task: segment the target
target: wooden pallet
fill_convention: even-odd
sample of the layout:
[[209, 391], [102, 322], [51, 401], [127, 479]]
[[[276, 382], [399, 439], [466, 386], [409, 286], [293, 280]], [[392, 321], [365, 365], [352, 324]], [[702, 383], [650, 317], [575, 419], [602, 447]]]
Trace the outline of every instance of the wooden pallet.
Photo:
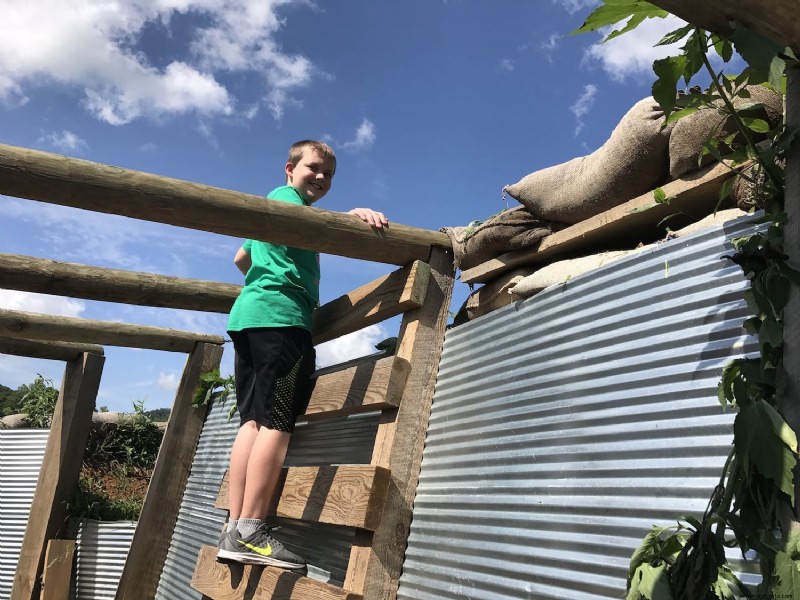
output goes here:
[[[281, 492], [269, 511], [279, 517], [354, 528], [355, 535], [343, 588], [280, 569], [220, 564], [215, 561], [216, 547], [206, 546], [200, 551], [191, 586], [211, 600], [364, 600], [395, 598], [404, 556], [425, 436], [452, 291], [454, 270], [451, 252], [434, 248], [429, 263], [417, 261], [322, 307], [315, 314], [314, 339], [317, 344], [403, 313], [395, 357], [364, 360], [336, 371], [320, 373], [305, 418], [317, 420], [370, 411], [381, 411], [371, 462], [367, 465], [296, 467], [284, 469]], [[227, 476], [222, 482], [216, 506], [227, 509]]]

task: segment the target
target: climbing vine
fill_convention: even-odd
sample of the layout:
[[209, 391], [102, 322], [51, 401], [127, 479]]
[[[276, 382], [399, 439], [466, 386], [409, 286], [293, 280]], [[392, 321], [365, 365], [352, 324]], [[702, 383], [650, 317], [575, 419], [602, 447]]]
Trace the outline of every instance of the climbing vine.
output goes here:
[[[800, 538], [785, 515], [793, 515], [796, 502], [794, 477], [798, 458], [797, 437], [783, 418], [776, 392], [783, 356], [783, 317], [792, 283], [800, 286], [800, 274], [788, 265], [783, 249], [784, 156], [796, 133], [782, 124], [773, 128], [763, 116], [763, 106], [752, 100], [747, 86], [762, 85], [785, 94], [785, 70], [797, 63], [793, 52], [735, 22], [729, 35], [713, 33], [689, 24], [666, 35], [657, 45], [684, 44], [677, 55], [654, 61], [655, 81], [651, 91], [665, 113], [665, 125], [700, 110], [718, 110], [735, 124], [734, 132], [711, 131], [699, 160], [714, 159], [724, 164], [755, 189], [759, 207], [764, 209], [765, 231], [733, 241], [734, 252], [725, 258], [739, 264], [751, 285], [745, 296], [753, 316], [744, 321], [744, 328], [758, 338], [760, 357], [736, 359], [725, 367], [717, 390], [722, 407], [735, 409], [733, 446], [702, 517], [680, 516], [672, 527], [653, 527], [632, 556], [628, 576], [628, 599], [673, 600], [800, 597]], [[611, 28], [604, 42], [634, 29], [647, 18], [665, 18], [670, 13], [647, 2], [631, 0], [605, 0], [575, 33]], [[726, 561], [725, 547], [738, 547], [743, 555], [758, 557], [762, 580], [755, 590], [738, 579]], [[712, 51], [727, 66], [738, 53], [747, 65], [737, 76], [713, 68]], [[710, 85], [704, 90], [689, 85], [702, 70], [710, 78]], [[721, 201], [730, 194], [735, 178], [731, 177], [719, 192]], [[667, 200], [656, 193], [656, 202]]]

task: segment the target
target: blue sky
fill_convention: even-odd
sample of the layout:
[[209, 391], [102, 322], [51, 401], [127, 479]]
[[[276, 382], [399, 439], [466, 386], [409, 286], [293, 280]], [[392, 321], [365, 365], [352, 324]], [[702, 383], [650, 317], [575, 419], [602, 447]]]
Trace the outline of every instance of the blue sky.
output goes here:
[[[321, 138], [331, 143], [340, 159], [332, 190], [318, 206], [339, 212], [363, 205], [383, 211], [392, 221], [428, 229], [467, 224], [507, 207], [500, 190], [531, 172], [590, 153], [604, 143], [620, 118], [636, 101], [650, 94], [652, 61], [671, 51], [652, 46], [663, 34], [683, 24], [676, 19], [656, 20], [603, 46], [597, 34], [570, 36], [597, 3], [592, 0], [343, 0], [335, 2], [288, 0], [34, 0], [3, 3], [4, 34], [0, 39], [0, 142], [261, 195], [281, 184], [287, 147], [299, 138]], [[93, 265], [228, 282], [242, 283], [231, 259], [243, 240], [0, 196], [0, 251]], [[171, 405], [186, 357], [180, 354], [109, 347], [98, 403], [112, 410], [130, 410], [134, 400], [145, 399], [147, 409]], [[225, 315], [147, 308], [37, 295], [0, 289], [0, 307], [224, 334]], [[323, 303], [391, 271], [392, 267], [324, 255], [321, 293]], [[328, 364], [374, 351], [373, 344], [396, 333], [397, 320], [319, 348], [319, 363]], [[15, 388], [41, 374], [60, 383], [64, 363], [0, 355], [0, 383]], [[457, 281], [454, 309], [465, 299], [469, 287]], [[232, 372], [232, 350], [226, 348], [222, 374]]]

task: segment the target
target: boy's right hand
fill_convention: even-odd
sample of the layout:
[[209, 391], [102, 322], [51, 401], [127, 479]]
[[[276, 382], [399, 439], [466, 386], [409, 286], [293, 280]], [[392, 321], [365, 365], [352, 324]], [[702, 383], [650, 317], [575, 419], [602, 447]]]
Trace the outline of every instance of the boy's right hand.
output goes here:
[[381, 229], [390, 223], [383, 213], [367, 208], [355, 208], [346, 213], [357, 216], [372, 227], [377, 229]]

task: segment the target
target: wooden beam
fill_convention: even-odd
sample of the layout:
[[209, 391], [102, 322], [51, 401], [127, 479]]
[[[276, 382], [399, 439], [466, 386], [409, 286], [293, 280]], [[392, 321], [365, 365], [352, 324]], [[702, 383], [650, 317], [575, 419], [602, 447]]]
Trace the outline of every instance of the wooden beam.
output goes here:
[[189, 356], [177, 391], [167, 427], [162, 442], [116, 595], [116, 600], [140, 600], [144, 598], [154, 598], [162, 568], [164, 564], [198, 442], [206, 416], [208, 407], [192, 407], [193, 397], [202, 375], [219, 367], [223, 350], [220, 346], [199, 342]]
[[0, 354], [4, 354], [44, 359], [66, 361], [73, 360], [85, 352], [101, 355], [105, 353], [103, 347], [95, 344], [79, 344], [63, 342], [48, 342], [0, 336]]
[[[373, 530], [379, 525], [390, 479], [387, 469], [368, 465], [342, 465], [344, 466], [294, 467], [284, 469], [282, 489], [278, 492], [279, 499], [274, 512], [270, 509], [269, 513], [286, 518]], [[229, 479], [225, 472], [215, 507], [224, 510], [228, 509]]]
[[771, 0], [767, 3], [762, 0], [704, 0], [700, 2], [693, 0], [651, 0], [652, 3], [672, 13], [688, 22], [708, 30], [724, 34], [731, 33], [731, 21], [738, 21], [750, 29], [783, 45], [792, 47], [796, 51], [800, 50], [800, 13], [796, 0]]
[[262, 197], [24, 148], [0, 144], [0, 194], [168, 224], [243, 238], [258, 239], [274, 243], [366, 260], [404, 265], [416, 259], [427, 259], [431, 246], [451, 247], [449, 237], [442, 232], [425, 230], [394, 223], [382, 230], [374, 230], [356, 216], [280, 202], [268, 202]]
[[[658, 233], [660, 222], [671, 215], [682, 212], [696, 216], [697, 220], [717, 208], [719, 191], [724, 181], [732, 176], [731, 170], [720, 163], [664, 185], [662, 189], [671, 200], [667, 203], [656, 204], [651, 191], [584, 221], [547, 236], [536, 248], [519, 250], [507, 253], [461, 273], [461, 281], [468, 283], [483, 283], [512, 268], [548, 262], [557, 257], [580, 251], [585, 253], [607, 248], [609, 242], [616, 242], [620, 237], [629, 238], [631, 233], [653, 237]], [[667, 222], [660, 228], [666, 230]]]
[[100, 321], [69, 317], [64, 317], [0, 309], [0, 334], [8, 337], [28, 339], [53, 340], [84, 343], [93, 342], [105, 345], [129, 347], [179, 352], [191, 352], [197, 342], [223, 345], [224, 338], [214, 335], [147, 326], [134, 325], [117, 322]]
[[39, 598], [40, 580], [44, 565], [47, 542], [58, 537], [66, 528], [68, 516], [67, 506], [78, 479], [105, 358], [96, 354], [86, 353], [67, 363], [49, 434], [35, 493], [14, 579], [11, 600], [35, 600]]
[[346, 294], [322, 306], [313, 313], [314, 344], [319, 344], [342, 336], [387, 319], [422, 305], [424, 301], [430, 273], [430, 266], [421, 261], [415, 261], [408, 265]]
[[47, 545], [42, 583], [42, 591], [40, 600], [68, 600], [70, 593], [70, 586], [73, 567], [73, 562], [76, 545], [76, 540], [50, 540]]
[[336, 417], [398, 406], [402, 395], [402, 391], [410, 371], [409, 362], [399, 357], [387, 357], [379, 360], [363, 361], [356, 365], [339, 371], [328, 373], [318, 376], [308, 407], [304, 415], [305, 419], [315, 419]]
[[20, 255], [0, 253], [0, 280], [3, 288], [31, 292], [110, 302], [221, 313], [228, 313], [242, 286], [231, 284], [159, 275], [147, 273], [103, 268]]
[[391, 599], [395, 598], [407, 543], [427, 427], [454, 282], [454, 268], [452, 252], [435, 249], [430, 262], [432, 273], [429, 281], [425, 304], [421, 307], [405, 314], [399, 336], [398, 356], [410, 361], [411, 371], [398, 409], [383, 411], [377, 434], [371, 464], [389, 469], [391, 475], [391, 482], [381, 522], [374, 533], [360, 529], [356, 531], [345, 581], [345, 588], [362, 594], [366, 600]]
[[202, 546], [191, 583], [192, 588], [214, 600], [362, 600], [361, 596], [333, 585], [305, 577], [295, 572], [274, 568], [267, 568], [234, 564], [227, 565], [216, 562], [216, 548], [212, 546]]

